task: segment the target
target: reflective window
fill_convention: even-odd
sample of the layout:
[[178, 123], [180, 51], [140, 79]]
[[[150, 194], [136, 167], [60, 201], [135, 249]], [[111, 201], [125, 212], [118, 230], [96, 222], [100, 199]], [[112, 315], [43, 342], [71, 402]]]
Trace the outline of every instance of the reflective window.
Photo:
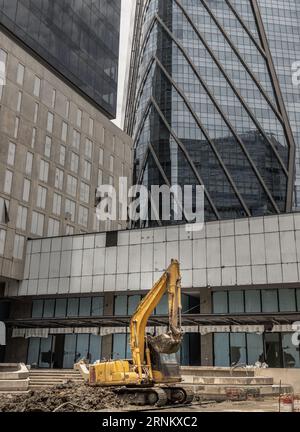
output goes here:
[[55, 317], [59, 317], [63, 318], [66, 317], [67, 299], [56, 299], [55, 312]]
[[267, 313], [268, 312], [278, 312], [278, 295], [277, 290], [263, 290], [262, 293], [262, 311]]
[[41, 318], [43, 315], [43, 305], [44, 301], [42, 300], [34, 300], [32, 304], [32, 318]]
[[230, 366], [230, 362], [229, 341], [229, 334], [227, 333], [215, 333], [214, 336], [214, 365], [217, 366]]
[[50, 318], [54, 317], [55, 304], [55, 300], [53, 299], [49, 299], [44, 301], [44, 308], [43, 317], [46, 318]]
[[257, 313], [261, 312], [261, 303], [260, 292], [261, 291], [257, 290], [250, 291], [245, 291], [245, 311], [251, 313]]
[[279, 308], [280, 312], [292, 312], [296, 311], [296, 301], [295, 290], [293, 289], [282, 289], [280, 290], [279, 291]]
[[68, 298], [67, 316], [70, 317], [74, 316], [72, 317], [78, 316], [79, 306], [79, 299], [77, 298], [70, 298], [69, 300]]
[[228, 301], [227, 292], [214, 292], [213, 295], [213, 309], [214, 313], [222, 314], [223, 313], [227, 313], [228, 311]]
[[89, 297], [85, 298], [80, 298], [79, 307], [79, 316], [86, 316], [86, 317], [90, 316], [91, 312], [91, 298]]

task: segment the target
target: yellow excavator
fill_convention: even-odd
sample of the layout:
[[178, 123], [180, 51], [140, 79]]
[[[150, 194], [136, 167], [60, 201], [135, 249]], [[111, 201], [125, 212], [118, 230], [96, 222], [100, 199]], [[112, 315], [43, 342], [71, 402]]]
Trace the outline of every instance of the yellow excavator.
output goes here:
[[[180, 366], [178, 356], [183, 336], [181, 328], [181, 278], [178, 260], [172, 260], [169, 266], [138, 306], [130, 321], [130, 345], [132, 356], [132, 360], [118, 360], [103, 362], [97, 362], [86, 368], [86, 379], [91, 386], [104, 386], [112, 388], [127, 401], [136, 405], [153, 405], [162, 406], [169, 403], [180, 404], [190, 403], [194, 396], [192, 389], [181, 384]], [[158, 335], [146, 334], [148, 320], [166, 292], [168, 296], [168, 304], [169, 320], [167, 333]], [[75, 366], [84, 374], [82, 368], [84, 363], [80, 362]]]

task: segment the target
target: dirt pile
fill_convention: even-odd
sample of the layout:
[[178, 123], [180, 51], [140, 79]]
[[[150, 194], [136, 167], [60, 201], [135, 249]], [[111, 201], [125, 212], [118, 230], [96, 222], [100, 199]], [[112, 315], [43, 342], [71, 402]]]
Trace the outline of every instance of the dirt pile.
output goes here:
[[98, 387], [91, 387], [85, 384], [76, 384], [72, 382], [67, 383], [41, 390], [31, 391], [25, 395], [5, 396], [0, 396], [0, 412], [72, 412], [97, 411], [103, 409], [107, 409], [124, 406], [124, 402], [115, 394], [109, 389]]

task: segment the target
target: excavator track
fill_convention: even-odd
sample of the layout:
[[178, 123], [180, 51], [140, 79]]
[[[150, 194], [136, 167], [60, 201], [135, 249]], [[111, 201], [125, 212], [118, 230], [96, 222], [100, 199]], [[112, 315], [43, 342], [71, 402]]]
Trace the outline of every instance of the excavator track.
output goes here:
[[122, 397], [125, 402], [132, 405], [143, 406], [151, 406], [162, 407], [168, 405], [189, 404], [193, 401], [194, 397], [194, 393], [193, 389], [189, 387], [177, 386], [164, 386], [162, 387], [157, 386], [153, 387], [131, 387], [124, 387], [117, 389], [113, 389], [117, 394]]

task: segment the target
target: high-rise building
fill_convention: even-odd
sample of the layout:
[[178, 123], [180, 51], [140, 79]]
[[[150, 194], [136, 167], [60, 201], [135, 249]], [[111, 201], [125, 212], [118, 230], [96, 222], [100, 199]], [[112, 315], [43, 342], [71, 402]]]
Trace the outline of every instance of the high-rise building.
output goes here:
[[0, 161], [0, 287], [5, 284], [4, 279], [22, 279], [23, 273], [26, 238], [31, 237], [54, 236], [122, 228], [126, 227], [126, 222], [101, 222], [97, 220], [95, 209], [95, 192], [98, 185], [105, 184], [115, 185], [118, 190], [119, 177], [123, 175], [130, 178], [132, 169], [131, 154], [132, 145], [131, 138], [118, 128], [98, 109], [71, 86], [61, 79], [7, 34], [0, 32], [0, 64], [5, 73], [5, 85], [0, 85], [0, 140], [1, 144]]
[[300, 141], [296, 131], [297, 115], [297, 100], [291, 89], [292, 83], [291, 60], [296, 60], [299, 8], [295, 1], [285, 2], [279, 1], [255, 0], [229, 1], [152, 0], [137, 3], [135, 34], [136, 42], [132, 53], [131, 85], [129, 91], [126, 120], [126, 129], [134, 138], [135, 159], [134, 168], [134, 181], [145, 186], [168, 184], [172, 185], [201, 184], [205, 189], [205, 220], [213, 220], [267, 215], [291, 211], [294, 205], [295, 167], [296, 144], [300, 147]]
[[97, 105], [109, 118], [114, 118], [116, 113], [118, 70], [120, 17], [121, 0], [110, 0], [48, 1], [34, 0], [29, 2], [25, 0], [5, 0], [0, 2], [0, 28], [9, 32], [41, 59], [45, 61], [52, 69], [71, 84], [93, 103]]

